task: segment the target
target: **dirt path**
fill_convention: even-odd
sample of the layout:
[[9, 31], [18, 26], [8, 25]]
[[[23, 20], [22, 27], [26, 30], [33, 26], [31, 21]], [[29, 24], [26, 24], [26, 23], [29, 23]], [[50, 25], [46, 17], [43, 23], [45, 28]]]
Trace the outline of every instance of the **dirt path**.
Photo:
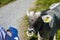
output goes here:
[[20, 19], [21, 19], [21, 18], [25, 13], [25, 11], [29, 9], [33, 4], [35, 1], [36, 0], [17, 0], [14, 2], [10, 3], [7, 5], [1, 8], [0, 9], [0, 25], [3, 25], [6, 30], [9, 26], [12, 26], [18, 29], [19, 30], [19, 34], [21, 30], [20, 29], [20, 28], [18, 24], [21, 23], [17, 21]]

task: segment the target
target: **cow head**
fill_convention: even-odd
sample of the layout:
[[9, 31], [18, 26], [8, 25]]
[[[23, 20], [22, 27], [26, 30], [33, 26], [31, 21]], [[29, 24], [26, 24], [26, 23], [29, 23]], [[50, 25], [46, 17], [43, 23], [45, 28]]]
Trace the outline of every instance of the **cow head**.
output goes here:
[[[33, 30], [34, 32], [33, 26], [35, 22], [41, 14], [41, 12], [37, 12], [31, 11], [27, 11], [26, 14], [28, 17], [29, 22], [30, 24], [30, 28], [29, 26], [28, 31], [32, 31]], [[28, 35], [28, 32], [27, 31], [27, 35], [30, 36], [32, 35]], [[32, 32], [32, 34], [33, 34], [33, 33]]]
[[41, 14], [41, 12], [37, 12], [31, 11], [27, 11], [26, 14], [27, 14], [30, 25], [33, 25], [36, 20]]

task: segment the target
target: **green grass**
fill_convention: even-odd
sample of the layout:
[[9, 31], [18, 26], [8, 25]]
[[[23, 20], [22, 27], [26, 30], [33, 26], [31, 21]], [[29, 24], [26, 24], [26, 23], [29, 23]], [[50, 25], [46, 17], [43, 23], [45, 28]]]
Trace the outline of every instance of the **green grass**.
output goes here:
[[60, 2], [60, 0], [36, 0], [35, 4], [35, 8], [30, 9], [36, 11], [40, 11], [48, 9], [51, 4], [55, 3]]
[[57, 33], [57, 40], [60, 40], [60, 30], [58, 30]]
[[1, 7], [13, 1], [16, 1], [14, 0], [0, 0], [0, 7]]

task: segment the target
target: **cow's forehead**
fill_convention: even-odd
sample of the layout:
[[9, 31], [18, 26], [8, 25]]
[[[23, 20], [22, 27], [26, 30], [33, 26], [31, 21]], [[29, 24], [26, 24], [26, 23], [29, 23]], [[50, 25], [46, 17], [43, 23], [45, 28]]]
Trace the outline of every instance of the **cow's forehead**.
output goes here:
[[27, 11], [26, 13], [28, 17], [33, 17], [31, 18], [38, 17], [42, 14], [41, 13], [39, 10], [39, 12], [29, 11], [31, 12]]

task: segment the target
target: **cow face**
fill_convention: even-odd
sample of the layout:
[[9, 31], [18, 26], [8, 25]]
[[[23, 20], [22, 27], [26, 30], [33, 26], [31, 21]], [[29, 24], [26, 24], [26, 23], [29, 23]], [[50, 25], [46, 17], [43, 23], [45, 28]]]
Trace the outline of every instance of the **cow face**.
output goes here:
[[31, 25], [33, 25], [36, 20], [41, 14], [41, 12], [39, 12], [29, 11], [31, 12], [27, 11], [27, 13], [28, 19]]
[[[34, 32], [33, 25], [34, 25], [34, 23], [35, 23], [36, 19], [38, 19], [39, 16], [40, 16], [41, 12], [34, 12], [34, 11], [30, 11], [30, 12], [28, 11], [26, 13], [28, 17], [28, 19], [30, 24], [30, 27], [28, 28], [27, 34], [28, 36], [32, 36], [33, 33], [31, 32], [31, 35], [29, 34], [29, 31], [32, 31], [33, 30]], [[29, 35], [28, 34], [29, 34]]]

